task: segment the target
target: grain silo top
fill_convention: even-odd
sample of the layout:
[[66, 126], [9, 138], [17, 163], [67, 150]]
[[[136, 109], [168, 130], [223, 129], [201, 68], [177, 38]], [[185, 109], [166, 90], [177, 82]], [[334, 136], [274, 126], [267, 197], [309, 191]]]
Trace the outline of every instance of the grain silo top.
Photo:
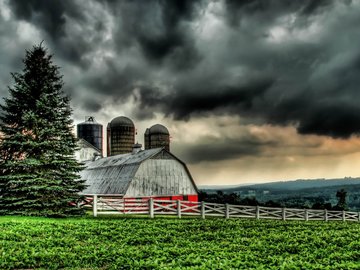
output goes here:
[[168, 129], [164, 126], [160, 124], [157, 124], [150, 127], [149, 132], [151, 134], [162, 134], [169, 135], [169, 133]]
[[115, 118], [110, 122], [110, 127], [125, 126], [129, 126], [134, 127], [134, 124], [132, 120], [124, 116], [120, 116]]
[[102, 125], [98, 123], [93, 116], [88, 116], [86, 117], [85, 118], [85, 122], [82, 122], [77, 125]]

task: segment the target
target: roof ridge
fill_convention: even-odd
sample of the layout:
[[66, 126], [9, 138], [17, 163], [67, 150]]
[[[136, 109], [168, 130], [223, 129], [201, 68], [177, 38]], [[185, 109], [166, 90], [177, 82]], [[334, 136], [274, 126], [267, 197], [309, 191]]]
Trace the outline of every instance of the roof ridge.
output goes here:
[[151, 149], [148, 149], [140, 151], [136, 153], [130, 153], [117, 155], [105, 157], [102, 158], [94, 161], [87, 164], [87, 168], [96, 167], [96, 166], [109, 167], [115, 165], [128, 165], [140, 163], [152, 157], [157, 154], [164, 149], [162, 148], [155, 148]]
[[78, 138], [78, 142], [82, 142], [88, 146], [92, 147], [93, 148], [101, 153], [101, 150], [95, 146], [93, 145], [89, 142], [83, 138]]

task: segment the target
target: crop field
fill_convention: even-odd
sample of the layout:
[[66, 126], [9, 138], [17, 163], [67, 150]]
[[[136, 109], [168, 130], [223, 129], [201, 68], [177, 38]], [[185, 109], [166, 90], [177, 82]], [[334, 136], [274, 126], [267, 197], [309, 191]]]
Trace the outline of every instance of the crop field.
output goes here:
[[218, 218], [204, 220], [193, 218], [176, 219], [172, 218], [160, 218], [152, 219], [135, 217], [117, 218], [112, 217], [55, 219], [20, 217], [0, 217], [0, 269], [360, 269], [360, 224], [343, 222], [310, 222], [231, 219], [227, 220]]

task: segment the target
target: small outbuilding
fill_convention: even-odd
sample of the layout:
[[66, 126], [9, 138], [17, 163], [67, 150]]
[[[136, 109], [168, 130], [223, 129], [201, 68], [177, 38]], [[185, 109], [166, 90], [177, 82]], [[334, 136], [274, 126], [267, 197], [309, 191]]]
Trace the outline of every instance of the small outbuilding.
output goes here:
[[102, 151], [84, 139], [80, 138], [77, 143], [78, 147], [78, 149], [75, 153], [75, 157], [78, 161], [83, 162], [92, 161], [102, 157]]
[[159, 148], [144, 150], [140, 150], [139, 146], [135, 148], [132, 153], [118, 155], [102, 158], [86, 164], [86, 168], [80, 173], [82, 179], [86, 180], [87, 187], [82, 193], [88, 195], [92, 194], [103, 195], [120, 195], [126, 198], [149, 198], [175, 200], [198, 201], [198, 190], [194, 181], [185, 163], [164, 148]]

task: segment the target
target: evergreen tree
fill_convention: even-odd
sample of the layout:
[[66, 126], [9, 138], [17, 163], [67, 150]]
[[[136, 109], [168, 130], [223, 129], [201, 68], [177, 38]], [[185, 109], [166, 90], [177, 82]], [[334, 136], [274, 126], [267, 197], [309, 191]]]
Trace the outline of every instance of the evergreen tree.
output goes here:
[[64, 216], [82, 214], [83, 210], [73, 206], [80, 198], [79, 192], [85, 188], [84, 181], [79, 179], [78, 173], [83, 167], [75, 160], [74, 153], [76, 149], [76, 139], [72, 132], [73, 124], [69, 99], [62, 90], [63, 84], [62, 77], [59, 72], [59, 67], [52, 63], [52, 55], [48, 54], [47, 50], [40, 44], [27, 51], [24, 61], [24, 68], [22, 72], [12, 74], [14, 85], [9, 88], [9, 97], [4, 99], [4, 105], [0, 105], [2, 110], [0, 117], [0, 126], [3, 137], [0, 143], [0, 214], [19, 215]]
[[342, 189], [337, 191], [336, 196], [338, 198], [338, 202], [336, 206], [333, 208], [336, 210], [348, 210], [348, 208], [346, 200], [347, 192], [346, 193], [345, 189]]

